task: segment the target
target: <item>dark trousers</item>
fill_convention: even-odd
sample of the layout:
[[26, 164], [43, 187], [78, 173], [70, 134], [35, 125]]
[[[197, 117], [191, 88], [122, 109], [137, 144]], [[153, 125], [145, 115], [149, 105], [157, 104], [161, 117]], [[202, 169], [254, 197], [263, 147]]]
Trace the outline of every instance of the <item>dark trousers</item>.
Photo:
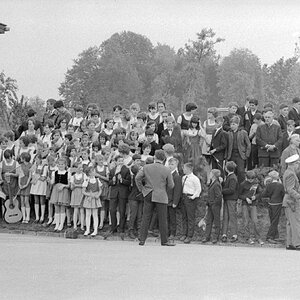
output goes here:
[[178, 209], [171, 207], [173, 206], [168, 206], [168, 230], [169, 236], [171, 235], [176, 236], [176, 229], [177, 225], [176, 220], [176, 210]]
[[223, 224], [222, 229], [223, 235], [227, 235], [229, 230], [230, 230], [231, 234], [233, 235], [237, 235], [237, 220], [236, 203], [238, 203], [234, 200], [226, 200], [224, 201], [223, 214]]
[[184, 235], [190, 238], [192, 238], [194, 234], [195, 220], [195, 214], [197, 205], [197, 201], [196, 199], [192, 200], [186, 195], [183, 194], [182, 211], [182, 217], [183, 235]]
[[242, 159], [238, 151], [233, 151], [231, 156], [229, 160], [235, 162], [237, 166], [236, 171], [236, 173], [238, 180], [239, 183], [243, 182], [245, 179], [245, 160]]
[[117, 230], [117, 218], [116, 216], [117, 208], [119, 208], [120, 217], [120, 221], [119, 228], [121, 233], [124, 233], [125, 229], [126, 216], [125, 218], [126, 210], [127, 198], [121, 198], [118, 193], [117, 197], [114, 197], [110, 199], [110, 205], [111, 225], [111, 230], [112, 232], [116, 232]]
[[215, 236], [217, 240], [219, 238], [220, 230], [220, 216], [221, 206], [219, 205], [214, 205], [214, 204], [208, 206], [207, 211], [206, 224], [205, 235], [207, 239], [210, 239], [211, 236], [212, 226], [214, 223], [215, 232]]
[[259, 157], [259, 166], [262, 167], [262, 166], [267, 167], [273, 167], [274, 165], [278, 165], [279, 163], [279, 158], [265, 157]]
[[274, 239], [279, 238], [278, 225], [281, 213], [282, 204], [278, 205], [269, 205], [268, 209], [269, 211], [270, 223], [270, 227], [267, 234], [267, 238]]
[[257, 167], [259, 163], [258, 158], [258, 146], [254, 144], [251, 144], [251, 153], [249, 158], [248, 159], [248, 170], [251, 170]]
[[256, 239], [260, 239], [260, 235], [258, 231], [258, 226], [257, 211], [257, 207], [255, 206], [251, 206], [246, 204], [242, 206], [243, 211], [244, 225], [245, 235], [247, 238], [251, 238], [251, 232], [250, 221], [252, 221], [253, 228], [254, 234]]
[[142, 218], [143, 206], [143, 201], [139, 201], [131, 200], [130, 202], [129, 200], [130, 216], [129, 222], [128, 224], [129, 230], [134, 230], [134, 226], [136, 222], [138, 232], [140, 230]]
[[217, 162], [215, 158], [214, 160], [213, 156], [211, 161], [212, 163], [212, 169], [218, 169], [221, 171], [221, 175], [224, 179], [224, 173], [223, 164], [224, 160], [220, 160]]
[[156, 208], [158, 217], [159, 228], [161, 240], [161, 244], [164, 244], [168, 242], [167, 231], [167, 204], [152, 202], [152, 192], [150, 192], [144, 199], [144, 203], [142, 221], [141, 225], [140, 238], [141, 241], [145, 241], [147, 237], [149, 225], [150, 225], [152, 215], [155, 208]]

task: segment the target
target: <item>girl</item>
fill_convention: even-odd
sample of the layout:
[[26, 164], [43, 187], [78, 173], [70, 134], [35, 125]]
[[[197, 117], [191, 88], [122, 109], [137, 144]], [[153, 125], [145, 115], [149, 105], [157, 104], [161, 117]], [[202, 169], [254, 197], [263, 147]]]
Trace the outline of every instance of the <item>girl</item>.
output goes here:
[[83, 195], [85, 196], [83, 202], [83, 207], [85, 208], [86, 216], [86, 230], [84, 234], [86, 236], [90, 234], [90, 230], [91, 216], [93, 216], [94, 231], [91, 235], [91, 236], [95, 236], [97, 235], [98, 227], [98, 210], [101, 206], [100, 197], [102, 189], [102, 185], [100, 181], [100, 180], [95, 177], [95, 171], [94, 167], [90, 167], [89, 169], [88, 167], [87, 173], [89, 177], [87, 181], [83, 183]]
[[31, 170], [32, 164], [30, 163], [31, 157], [29, 153], [25, 152], [21, 154], [20, 159], [21, 165], [20, 165], [24, 175], [23, 177], [19, 177], [19, 182], [20, 194], [19, 192], [21, 203], [21, 209], [23, 217], [23, 219], [22, 223], [28, 223], [30, 219], [30, 203], [29, 203], [31, 184], [30, 186], [31, 176]]
[[[32, 178], [31, 185], [30, 194], [34, 196], [34, 202], [35, 216], [36, 218], [35, 223], [40, 222], [38, 223], [43, 223], [44, 221], [45, 209], [45, 202], [47, 187], [47, 180], [46, 182], [47, 174], [47, 165], [44, 163], [40, 154], [38, 154], [35, 159], [35, 162], [33, 166], [32, 173]], [[41, 215], [39, 218], [39, 208], [41, 205]]]
[[29, 148], [30, 140], [28, 136], [22, 136], [24, 137], [20, 137], [19, 142], [19, 147], [17, 151], [17, 158], [18, 162], [22, 153], [28, 153], [32, 158], [33, 151], [32, 153], [32, 149]]
[[48, 200], [48, 221], [46, 225], [46, 226], [50, 226], [52, 223], [54, 226], [53, 217], [54, 206], [51, 202], [50, 204], [50, 198], [52, 190], [53, 185], [51, 183], [51, 179], [54, 175], [55, 171], [57, 171], [58, 170], [56, 164], [56, 157], [51, 155], [50, 154], [47, 158], [48, 169], [47, 172], [47, 177], [46, 181], [47, 181], [46, 200]]
[[[157, 133], [155, 133], [157, 130], [157, 126], [155, 122], [156, 121], [148, 121], [148, 122], [146, 126], [146, 130], [148, 129], [152, 129], [154, 133], [153, 138], [153, 139], [157, 144], [159, 143], [159, 139]], [[145, 132], [141, 134], [138, 139], [139, 143], [142, 143], [146, 141], [146, 137]]]
[[59, 129], [61, 133], [62, 138], [64, 138], [64, 137], [67, 133], [67, 121], [66, 119], [62, 119], [60, 123], [59, 124]]
[[121, 115], [122, 107], [120, 105], [117, 105], [113, 106], [113, 117], [114, 129], [119, 128], [120, 128], [121, 124]]
[[33, 118], [29, 118], [27, 122], [28, 128], [28, 129], [21, 134], [21, 138], [22, 136], [31, 135], [35, 135], [38, 139], [40, 135], [40, 129], [35, 130], [35, 125], [36, 121]]
[[55, 206], [55, 214], [54, 218], [56, 223], [54, 230], [56, 231], [60, 231], [63, 229], [66, 216], [66, 207], [69, 206], [70, 200], [69, 188], [70, 178], [70, 174], [67, 170], [66, 160], [63, 158], [59, 158], [57, 161], [57, 166], [58, 170], [54, 172], [51, 182], [53, 185], [53, 189], [51, 194], [50, 203]]
[[90, 152], [88, 148], [84, 148], [81, 150], [81, 154], [83, 170], [86, 173], [87, 168], [91, 166], [91, 162], [89, 158], [89, 154]]
[[120, 127], [124, 128], [127, 131], [125, 132], [129, 132], [131, 128], [130, 118], [130, 114], [129, 110], [125, 109], [122, 110], [120, 115], [121, 119]]
[[201, 148], [202, 144], [202, 140], [200, 128], [200, 121], [198, 117], [194, 116], [190, 119], [190, 122], [189, 129], [183, 131], [184, 139], [183, 143], [184, 151], [183, 150], [184, 158], [184, 162], [188, 162], [192, 161], [194, 165], [195, 164], [197, 157], [201, 156], [202, 154]]
[[83, 110], [82, 106], [77, 105], [74, 109], [75, 113], [75, 117], [71, 119], [68, 125], [72, 125], [74, 126], [74, 130], [77, 130], [79, 128], [80, 124], [83, 120], [84, 119], [83, 116]]
[[147, 117], [147, 121], [151, 121], [150, 120], [154, 121], [157, 125], [157, 127], [160, 122], [160, 115], [158, 111], [157, 113], [157, 107], [156, 103], [152, 102], [150, 104], [149, 102], [148, 109], [149, 113]]
[[101, 129], [101, 119], [100, 114], [98, 110], [93, 110], [91, 113], [91, 119], [95, 124], [95, 128], [96, 132], [100, 133]]
[[73, 219], [73, 225], [75, 230], [77, 230], [78, 214], [79, 210], [80, 212], [80, 218], [81, 230], [84, 230], [84, 210], [82, 206], [83, 194], [83, 185], [86, 180], [87, 182], [87, 176], [83, 172], [83, 168], [82, 163], [79, 162], [74, 164], [74, 168], [76, 168], [76, 173], [72, 176], [71, 177], [70, 182], [72, 194], [71, 192], [71, 201], [70, 205], [74, 208]]
[[43, 143], [47, 143], [49, 148], [51, 144], [51, 134], [54, 127], [54, 123], [50, 120], [49, 120], [45, 122], [43, 129], [43, 135], [41, 135], [40, 139]]
[[100, 133], [98, 139], [99, 137], [99, 142], [101, 146], [101, 148], [105, 147], [110, 145], [110, 144], [107, 138], [108, 138], [107, 135], [103, 132]]
[[89, 120], [87, 123], [88, 132], [90, 141], [93, 143], [93, 142], [98, 141], [98, 138], [99, 134], [96, 130], [96, 125], [94, 121], [93, 120]]
[[127, 142], [130, 147], [131, 152], [139, 154], [140, 152], [139, 142], [138, 139], [139, 137], [137, 132], [133, 130], [131, 130], [128, 136], [128, 138]]
[[101, 155], [96, 155], [95, 160], [95, 170], [96, 174], [95, 175], [100, 181], [102, 185], [102, 191], [100, 197], [101, 203], [102, 201], [102, 206], [100, 212], [100, 223], [99, 227], [100, 231], [103, 228], [105, 216], [109, 209], [108, 189], [109, 189], [108, 185], [109, 177], [109, 169], [108, 167], [104, 165], [104, 157]]
[[107, 136], [107, 140], [110, 141], [112, 137], [114, 128], [114, 122], [112, 118], [107, 118], [104, 122], [104, 130], [102, 132]]
[[54, 147], [56, 153], [60, 150], [63, 145], [63, 141], [62, 136], [60, 130], [57, 129], [53, 131], [52, 134], [51, 147]]

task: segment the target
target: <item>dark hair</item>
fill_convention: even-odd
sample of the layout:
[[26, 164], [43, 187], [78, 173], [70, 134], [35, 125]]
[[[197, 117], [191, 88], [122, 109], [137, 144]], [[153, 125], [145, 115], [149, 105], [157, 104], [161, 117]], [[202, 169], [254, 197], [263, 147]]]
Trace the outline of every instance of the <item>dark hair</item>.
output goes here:
[[121, 107], [118, 103], [117, 105], [114, 105], [113, 108], [113, 112], [117, 110], [118, 109], [120, 111], [122, 111], [122, 105]]
[[19, 140], [23, 142], [25, 147], [27, 147], [29, 145], [30, 141], [30, 140], [28, 136], [22, 136], [22, 138], [21, 136]]
[[144, 112], [140, 112], [139, 114], [138, 112], [137, 119], [141, 119], [145, 122], [147, 119], [147, 114]]
[[83, 112], [83, 107], [79, 105], [77, 105], [74, 107], [74, 111], [76, 112], [81, 111], [79, 112]]
[[260, 120], [262, 120], [262, 114], [260, 113], [255, 113], [253, 117], [253, 119]]
[[98, 136], [99, 142], [100, 140], [100, 138], [104, 138], [106, 142], [108, 139], [107, 135], [103, 132], [100, 132]]
[[20, 158], [26, 162], [30, 162], [31, 158], [31, 155], [27, 152], [23, 152], [22, 154], [21, 152]]
[[107, 127], [107, 123], [110, 121], [113, 121], [113, 118], [106, 118], [104, 122], [105, 128]]
[[197, 109], [197, 105], [194, 103], [189, 103], [187, 104], [186, 105], [186, 112], [191, 112], [189, 111], [196, 110]]
[[101, 145], [99, 141], [96, 141], [92, 143], [92, 148], [95, 147], [97, 147], [99, 151], [100, 149], [101, 151]]
[[94, 109], [91, 113], [91, 117], [94, 116], [98, 116], [99, 118], [100, 114], [99, 111], [96, 109]]
[[5, 132], [3, 136], [12, 141], [16, 140], [15, 139], [15, 133], [14, 132], [10, 130], [10, 131]]
[[154, 131], [152, 129], [148, 128], [147, 130], [146, 128], [145, 135], [146, 136], [154, 136]]
[[151, 144], [149, 142], [145, 141], [142, 146], [142, 150], [144, 150], [146, 148], [150, 147], [151, 149]]
[[163, 150], [159, 149], [160, 150], [156, 150], [154, 155], [157, 160], [164, 161], [166, 159], [165, 152]]
[[226, 163], [226, 167], [229, 172], [234, 172], [237, 166], [235, 162], [231, 161], [229, 161]]
[[192, 123], [196, 123], [197, 124], [196, 129], [199, 130], [200, 128], [199, 120], [200, 122], [200, 120], [198, 116], [193, 116], [190, 121], [190, 126], [188, 127], [193, 128], [192, 125]]
[[49, 120], [45, 121], [43, 125], [44, 127], [48, 125], [49, 128], [53, 128], [54, 126], [54, 122], [52, 120]]
[[56, 100], [52, 98], [49, 99], [45, 102], [48, 103], [53, 106], [54, 106], [54, 105], [56, 102]]
[[34, 135], [28, 135], [29, 143], [36, 143], [38, 140], [36, 136]]
[[117, 155], [114, 159], [117, 163], [118, 159], [122, 158], [123, 160], [123, 157], [121, 155]]
[[30, 118], [35, 116], [36, 115], [36, 111], [32, 109], [29, 109], [27, 113], [27, 116]]
[[58, 129], [54, 129], [56, 130], [53, 130], [51, 135], [51, 139], [53, 139], [54, 135], [58, 133], [60, 136], [61, 138], [62, 136], [61, 131]]
[[254, 98], [252, 98], [249, 100], [249, 104], [254, 104], [256, 107], [258, 104], [258, 100]]
[[13, 157], [13, 151], [9, 149], [7, 149], [3, 152], [5, 153], [3, 154], [5, 159], [8, 159]]
[[150, 102], [148, 106], [148, 110], [149, 110], [153, 108], [157, 109], [155, 108], [157, 108], [157, 104], [154, 102]]
[[66, 152], [66, 156], [69, 157], [70, 157], [71, 152], [74, 148], [76, 150], [75, 146], [73, 145], [69, 145], [68, 147], [67, 145]]
[[54, 107], [56, 109], [62, 107], [64, 107], [64, 104], [62, 100], [59, 100], [55, 102]]
[[67, 140], [72, 141], [73, 137], [72, 134], [68, 133], [66, 134], [65, 135], [65, 139], [69, 139]]
[[294, 97], [292, 101], [293, 104], [298, 103], [300, 102], [300, 98], [298, 97]]

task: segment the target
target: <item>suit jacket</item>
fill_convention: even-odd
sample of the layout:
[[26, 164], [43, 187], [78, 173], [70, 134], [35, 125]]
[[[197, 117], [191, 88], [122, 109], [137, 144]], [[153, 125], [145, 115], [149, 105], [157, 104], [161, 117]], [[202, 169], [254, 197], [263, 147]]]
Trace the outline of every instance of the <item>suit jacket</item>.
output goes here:
[[238, 107], [236, 114], [237, 113], [242, 119], [247, 110], [245, 107], [246, 106], [240, 106], [242, 107]]
[[[109, 177], [109, 184], [111, 187], [110, 197], [113, 198], [118, 197], [123, 198], [127, 198], [129, 193], [129, 187], [131, 184], [131, 176], [129, 168], [127, 168], [124, 164], [121, 168], [120, 172], [116, 174], [116, 167], [115, 167], [110, 170]], [[115, 185], [113, 182], [113, 177], [116, 176], [116, 179], [119, 173], [122, 178], [122, 184], [117, 178]]]
[[287, 130], [287, 125], [288, 117], [284, 117], [283, 115], [279, 115], [277, 119], [277, 120], [280, 125], [282, 132], [288, 131]]
[[182, 141], [181, 130], [179, 126], [177, 124], [173, 129], [171, 137], [169, 134], [169, 131], [166, 129], [162, 131], [161, 138], [161, 147], [166, 144], [169, 143], [173, 145], [175, 149], [175, 152], [182, 152]]
[[240, 116], [237, 114], [232, 114], [230, 113], [226, 115], [222, 118], [224, 119], [223, 126], [223, 130], [227, 132], [231, 130], [230, 123], [231, 118], [235, 116]]
[[146, 165], [139, 171], [135, 179], [136, 180], [136, 184], [139, 190], [142, 191], [144, 198], [152, 191], [152, 202], [155, 202], [164, 204], [168, 204], [168, 200], [167, 189], [171, 189], [174, 187], [174, 183], [172, 175], [169, 169], [162, 164], [157, 162]]
[[161, 143], [161, 136], [162, 132], [164, 129], [164, 123], [162, 122], [160, 123], [159, 124], [157, 128], [157, 134], [159, 139], [159, 143]]
[[300, 156], [300, 149], [298, 148], [294, 148], [290, 146], [289, 146], [282, 152], [280, 162], [280, 168], [281, 174], [285, 174], [284, 173], [286, 170], [287, 166], [285, 162], [286, 159], [291, 156], [297, 154]]
[[222, 187], [220, 182], [218, 181], [220, 180], [214, 180], [209, 186], [208, 191], [207, 204], [210, 205], [219, 205], [221, 208], [222, 202]]
[[233, 173], [229, 175], [228, 175], [224, 182], [222, 192], [224, 200], [238, 200], [238, 183], [237, 176]]
[[216, 149], [216, 151], [214, 154], [215, 157], [220, 161], [225, 159], [226, 157], [227, 148], [228, 142], [228, 135], [222, 128], [217, 131], [216, 129], [213, 133], [211, 143], [210, 150]]
[[296, 121], [295, 122], [296, 126], [299, 126], [300, 124], [300, 115], [296, 110], [294, 107], [292, 107], [289, 112], [288, 115], [288, 119]]
[[[242, 159], [245, 160], [250, 156], [251, 149], [251, 145], [247, 132], [244, 130], [238, 130], [237, 133], [237, 142], [239, 153]], [[233, 132], [231, 131], [229, 132], [228, 133], [228, 148], [227, 159], [230, 159], [232, 154], [233, 142]]]
[[[266, 124], [261, 124], [263, 125], [258, 126], [256, 134], [256, 142], [259, 148], [258, 149], [258, 157], [266, 157], [279, 158], [280, 156], [282, 145], [282, 139], [283, 141], [282, 132], [280, 126], [275, 124], [271, 124], [270, 126]], [[267, 152], [265, 148], [267, 144], [276, 146], [276, 150], [275, 151]]]
[[173, 203], [174, 204], [177, 206], [181, 198], [182, 190], [182, 181], [181, 177], [176, 170], [172, 174], [173, 179], [174, 183], [174, 187], [172, 188], [168, 188], [167, 190], [168, 200], [168, 204], [170, 207]]
[[300, 186], [298, 178], [295, 172], [289, 168], [285, 171], [283, 178], [283, 184], [285, 191], [285, 195], [283, 201], [283, 207], [289, 207], [293, 210], [300, 207]]

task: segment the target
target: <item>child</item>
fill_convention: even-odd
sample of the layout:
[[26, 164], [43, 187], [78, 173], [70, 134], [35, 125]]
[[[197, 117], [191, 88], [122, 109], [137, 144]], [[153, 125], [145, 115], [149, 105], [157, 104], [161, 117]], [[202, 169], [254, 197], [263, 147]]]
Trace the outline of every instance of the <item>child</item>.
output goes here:
[[140, 149], [139, 145], [138, 138], [139, 137], [137, 132], [133, 130], [131, 130], [128, 135], [128, 142], [127, 140], [129, 147], [130, 145], [130, 150], [132, 153], [136, 153], [138, 154], [140, 153]]
[[1, 160], [0, 161], [2, 161], [3, 160], [3, 156], [4, 152], [7, 148], [8, 143], [8, 139], [6, 137], [2, 136], [0, 136], [0, 149], [1, 157], [0, 155]]
[[160, 147], [156, 142], [154, 139], [154, 134], [155, 134], [153, 130], [149, 128], [145, 131], [146, 141], [150, 143], [151, 147], [150, 155], [153, 156], [154, 156], [155, 151], [159, 149], [160, 149]]
[[146, 141], [146, 142], [143, 143], [142, 147], [142, 151], [143, 155], [142, 153], [141, 158], [142, 162], [145, 162], [148, 157], [153, 157], [150, 155], [151, 149], [151, 145], [150, 143]]
[[242, 204], [244, 221], [245, 233], [247, 235], [249, 244], [254, 244], [254, 240], [251, 237], [251, 232], [249, 226], [250, 218], [254, 228], [254, 234], [256, 239], [260, 245], [264, 244], [260, 237], [257, 226], [258, 221], [257, 218], [257, 204], [260, 194], [259, 187], [258, 183], [256, 179], [256, 175], [254, 171], [251, 170], [246, 172], [246, 180], [241, 183], [239, 189], [239, 199], [243, 200]]
[[215, 231], [215, 236], [212, 242], [213, 244], [217, 243], [219, 239], [220, 229], [220, 214], [222, 203], [222, 187], [220, 182], [221, 172], [219, 169], [212, 169], [209, 176], [210, 178], [210, 184], [208, 189], [207, 208], [206, 226], [205, 231], [205, 237], [202, 243], [206, 243], [206, 242], [210, 241], [211, 236], [212, 226], [214, 223]]
[[89, 152], [90, 152], [88, 148], [83, 148], [81, 151], [81, 155], [82, 161], [83, 171], [86, 173], [87, 168], [91, 166], [91, 162], [89, 158]]
[[101, 145], [99, 141], [96, 141], [92, 143], [92, 151], [90, 157], [91, 155], [91, 161], [94, 161], [96, 156], [99, 155], [101, 155]]
[[129, 233], [129, 238], [133, 239], [137, 238], [134, 232], [134, 226], [136, 221], [137, 226], [138, 236], [140, 230], [142, 217], [143, 207], [143, 201], [144, 199], [142, 194], [138, 189], [136, 185], [135, 178], [140, 168], [138, 164], [134, 164], [131, 166], [131, 170], [133, 177], [132, 182], [132, 186], [131, 191], [128, 197], [129, 204], [130, 210], [130, 216], [128, 225]]
[[95, 128], [96, 132], [100, 133], [101, 129], [101, 120], [99, 111], [96, 109], [94, 109], [91, 113], [91, 119], [95, 124]]
[[193, 174], [193, 165], [190, 163], [185, 163], [183, 169], [185, 176], [183, 176], [182, 181], [182, 213], [183, 231], [183, 236], [179, 239], [188, 245], [191, 241], [194, 233], [195, 219], [195, 215], [197, 203], [197, 199], [199, 198], [201, 191], [201, 184], [199, 178]]
[[87, 181], [84, 182], [83, 187], [83, 195], [85, 196], [83, 202], [83, 208], [85, 208], [86, 216], [86, 230], [84, 234], [86, 236], [90, 234], [90, 230], [91, 216], [93, 216], [93, 220], [94, 230], [91, 236], [96, 236], [98, 231], [98, 210], [101, 206], [100, 195], [101, 195], [102, 185], [100, 181], [95, 176], [95, 171], [94, 167], [89, 167], [87, 170], [88, 177], [89, 177]]
[[179, 162], [177, 158], [173, 158], [169, 160], [169, 164], [168, 165], [172, 175], [175, 186], [171, 189], [167, 189], [168, 199], [168, 216], [169, 238], [170, 240], [174, 240], [176, 233], [177, 222], [176, 221], [176, 209], [178, 205], [181, 198], [182, 190], [181, 178], [179, 174], [178, 173], [178, 166]]
[[[47, 174], [47, 165], [44, 163], [40, 154], [38, 154], [35, 159], [35, 162], [33, 166], [32, 175], [30, 194], [34, 196], [34, 200], [35, 216], [36, 218], [35, 223], [40, 222], [38, 223], [42, 223], [44, 222], [45, 210], [45, 200], [47, 188], [47, 180], [46, 182]], [[39, 209], [41, 206], [41, 216], [39, 216]]]
[[128, 197], [129, 192], [129, 188], [131, 184], [131, 176], [130, 171], [124, 164], [124, 157], [120, 156], [115, 157], [116, 166], [110, 170], [109, 179], [109, 185], [111, 186], [110, 197], [110, 212], [112, 224], [111, 229], [107, 236], [116, 232], [117, 230], [117, 218], [116, 214], [117, 212], [117, 208], [119, 208], [120, 218], [120, 223], [119, 227], [121, 234], [121, 238], [124, 239], [125, 221], [126, 205]]
[[99, 133], [99, 142], [101, 146], [101, 148], [105, 147], [110, 145], [110, 143], [108, 139], [108, 137], [104, 132], [100, 132], [102, 133]]
[[157, 113], [157, 106], [155, 102], [151, 102], [150, 104], [149, 102], [148, 109], [149, 113], [147, 117], [147, 122], [151, 120], [155, 122], [157, 125], [157, 127], [160, 122], [160, 115], [158, 111]]
[[47, 184], [46, 199], [48, 202], [48, 221], [46, 225], [43, 226], [47, 226], [46, 227], [51, 225], [52, 223], [54, 226], [53, 219], [54, 206], [51, 202], [50, 204], [50, 198], [52, 190], [53, 185], [51, 183], [51, 179], [54, 175], [55, 171], [57, 171], [58, 170], [56, 164], [56, 157], [52, 155], [49, 155], [47, 158], [48, 171], [47, 172], [47, 180], [46, 178]]
[[47, 143], [49, 148], [51, 144], [51, 134], [54, 127], [54, 122], [53, 124], [52, 120], [49, 120], [45, 122], [43, 128], [43, 133], [40, 138], [40, 139], [43, 143]]
[[237, 222], [236, 205], [238, 198], [238, 182], [237, 178], [235, 174], [236, 164], [232, 161], [228, 161], [225, 166], [225, 171], [227, 172], [227, 176], [224, 182], [222, 191], [224, 202], [223, 212], [222, 237], [222, 242], [227, 242], [228, 226], [230, 229], [232, 235], [231, 242], [235, 242], [238, 240], [237, 235]]
[[29, 149], [30, 140], [28, 136], [22, 136], [24, 137], [20, 137], [19, 142], [19, 146], [16, 157], [17, 157], [17, 160], [19, 160], [22, 153], [26, 153], [30, 154], [32, 161], [32, 157], [33, 153], [32, 149]]
[[[283, 133], [282, 151], [286, 149], [289, 145], [289, 141], [291, 136], [295, 133], [295, 121], [293, 120], [287, 120], [286, 125], [287, 128], [286, 129]], [[297, 133], [299, 133], [298, 130]]]
[[70, 202], [69, 186], [70, 180], [70, 175], [67, 169], [66, 159], [60, 157], [57, 161], [57, 166], [58, 170], [54, 172], [51, 182], [53, 184], [53, 188], [50, 200], [50, 203], [55, 206], [55, 214], [54, 218], [56, 223], [54, 230], [56, 231], [60, 231], [63, 229], [66, 216], [66, 207], [68, 207]]
[[95, 156], [95, 170], [96, 174], [95, 175], [100, 181], [102, 185], [102, 191], [100, 197], [101, 202], [102, 206], [100, 212], [100, 221], [99, 228], [101, 231], [102, 227], [103, 229], [105, 216], [107, 211], [109, 211], [109, 201], [108, 197], [109, 189], [108, 183], [109, 179], [109, 168], [104, 163], [104, 157], [100, 154], [99, 156], [99, 154]]
[[132, 158], [130, 150], [130, 148], [127, 143], [126, 145], [125, 143], [118, 146], [118, 148], [119, 155], [121, 155], [122, 156], [124, 161], [124, 165], [128, 167], [132, 164]]
[[53, 130], [52, 133], [51, 147], [55, 147], [54, 148], [55, 153], [57, 153], [63, 145], [63, 141], [62, 136], [60, 130], [56, 129], [57, 130]]
[[114, 123], [113, 119], [109, 118], [104, 121], [104, 128], [102, 132], [103, 133], [105, 134], [108, 141], [110, 141], [112, 137], [114, 129], [113, 130], [114, 124]]
[[272, 171], [267, 175], [271, 178], [272, 182], [267, 185], [262, 193], [262, 197], [266, 197], [269, 198], [268, 205], [269, 214], [270, 220], [270, 227], [268, 231], [266, 241], [272, 244], [276, 244], [279, 237], [278, 226], [279, 221], [281, 212], [282, 204], [285, 193], [283, 185], [280, 181], [279, 177], [279, 173], [276, 171]]
[[31, 184], [30, 186], [31, 176], [31, 170], [32, 164], [30, 163], [31, 157], [29, 153], [25, 152], [21, 154], [20, 159], [21, 165], [20, 165], [24, 175], [23, 177], [19, 177], [19, 184], [20, 192], [19, 192], [21, 203], [21, 208], [23, 219], [22, 223], [28, 223], [30, 219], [30, 203], [29, 203]]
[[68, 125], [73, 125], [75, 131], [76, 130], [79, 128], [80, 124], [83, 120], [83, 110], [82, 106], [76, 105], [74, 109], [75, 113], [75, 117], [71, 119]]
[[78, 162], [80, 163], [75, 163], [73, 167], [76, 168], [76, 172], [73, 176], [72, 175], [70, 180], [71, 194], [71, 199], [70, 206], [74, 208], [73, 219], [73, 225], [75, 230], [77, 230], [78, 214], [79, 210], [80, 212], [80, 218], [81, 230], [84, 230], [84, 210], [82, 206], [83, 196], [84, 198], [83, 191], [83, 185], [87, 180], [87, 176], [83, 172], [83, 168], [82, 163]]

